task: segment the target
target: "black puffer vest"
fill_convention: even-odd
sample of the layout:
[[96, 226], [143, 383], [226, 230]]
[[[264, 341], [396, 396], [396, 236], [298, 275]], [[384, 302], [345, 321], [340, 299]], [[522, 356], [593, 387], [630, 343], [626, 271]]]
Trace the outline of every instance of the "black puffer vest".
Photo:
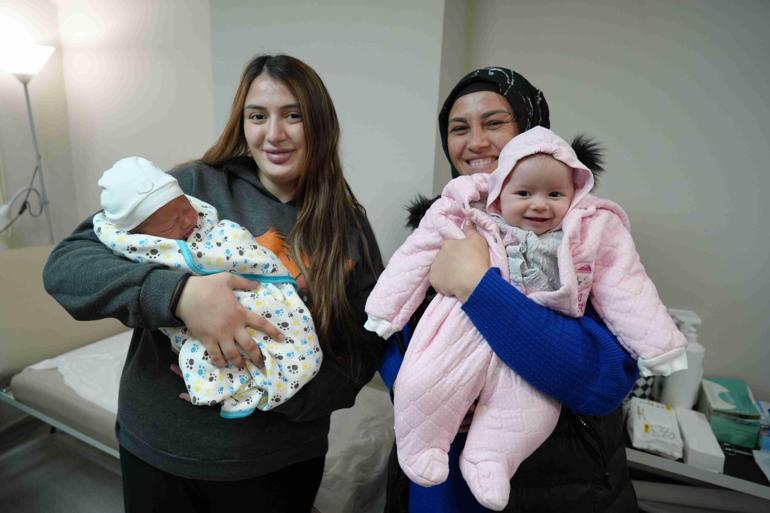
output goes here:
[[[503, 511], [511, 513], [537, 512], [602, 513], [632, 513], [637, 511], [636, 497], [629, 478], [625, 453], [621, 409], [603, 417], [595, 417], [576, 414], [564, 406], [557, 425], [551, 436], [518, 469], [511, 482], [510, 502]], [[385, 513], [408, 513], [408, 479], [399, 468], [394, 445], [389, 464], [388, 486]]]

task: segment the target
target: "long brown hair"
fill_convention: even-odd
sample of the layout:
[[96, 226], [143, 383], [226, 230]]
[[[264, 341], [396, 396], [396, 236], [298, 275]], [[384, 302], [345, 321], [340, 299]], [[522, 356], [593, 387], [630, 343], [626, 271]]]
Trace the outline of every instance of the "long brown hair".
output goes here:
[[[287, 242], [307, 281], [311, 300], [310, 308], [320, 340], [327, 341], [334, 327], [344, 335], [360, 331], [361, 327], [356, 325], [346, 288], [352, 264], [357, 259], [359, 264], [373, 267], [362, 224], [363, 208], [357, 201], [344, 178], [338, 152], [340, 130], [337, 115], [329, 93], [318, 74], [301, 60], [285, 55], [263, 55], [255, 58], [247, 64], [234, 98], [229, 118], [218, 140], [202, 157], [201, 161], [216, 167], [233, 158], [250, 154], [243, 127], [243, 109], [248, 91], [253, 81], [263, 73], [285, 85], [296, 99], [300, 108], [307, 151], [306, 168], [299, 178], [294, 198], [298, 211], [297, 222], [288, 237]], [[349, 355], [356, 351], [351, 340], [344, 340]], [[307, 269], [302, 256], [307, 256], [311, 266]], [[360, 243], [361, 255], [357, 254], [356, 243]]]

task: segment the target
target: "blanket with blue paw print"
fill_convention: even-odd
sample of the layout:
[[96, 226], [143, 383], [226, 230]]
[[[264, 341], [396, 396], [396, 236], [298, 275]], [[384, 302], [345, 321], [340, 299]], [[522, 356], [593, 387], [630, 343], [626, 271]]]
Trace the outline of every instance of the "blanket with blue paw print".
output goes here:
[[322, 360], [322, 354], [309, 310], [299, 294], [297, 283], [279, 257], [259, 243], [249, 231], [234, 222], [219, 219], [214, 207], [193, 197], [187, 196], [198, 214], [197, 226], [187, 240], [174, 240], [120, 230], [100, 212], [93, 217], [94, 231], [101, 242], [117, 254], [138, 263], [159, 263], [174, 269], [185, 269], [196, 275], [230, 272], [261, 282], [259, 288], [249, 291], [233, 291], [238, 300], [246, 309], [257, 313], [283, 331], [286, 340], [279, 342], [258, 331], [249, 328], [249, 332], [259, 347], [264, 357], [264, 369], [260, 369], [247, 359], [243, 369], [230, 364], [221, 369], [214, 365], [203, 345], [186, 327], [160, 328], [171, 340], [172, 347], [178, 354], [180, 368], [193, 405], [221, 405], [220, 414], [226, 418], [241, 418], [257, 409], [267, 411], [290, 399], [319, 372]]

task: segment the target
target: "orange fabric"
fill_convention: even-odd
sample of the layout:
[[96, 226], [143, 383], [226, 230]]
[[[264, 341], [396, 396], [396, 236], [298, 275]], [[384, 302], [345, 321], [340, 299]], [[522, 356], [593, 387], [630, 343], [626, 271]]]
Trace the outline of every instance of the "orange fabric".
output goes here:
[[[271, 228], [264, 233], [255, 237], [256, 242], [268, 249], [276, 255], [286, 267], [291, 275], [297, 282], [300, 289], [307, 289], [306, 281], [302, 275], [299, 267], [292, 257], [290, 249], [287, 245], [284, 236], [276, 230]], [[309, 261], [306, 255], [302, 254], [302, 259], [305, 267], [309, 267]]]
[[[304, 290], [308, 287], [306, 281], [293, 257], [290, 249], [286, 243], [285, 238], [282, 234], [275, 229], [271, 228], [264, 233], [255, 237], [256, 242], [268, 249], [279, 257], [279, 258], [289, 271], [291, 276], [297, 281], [299, 288]], [[346, 263], [345, 267], [348, 272], [352, 271], [355, 263], [351, 258]], [[310, 262], [308, 257], [303, 252], [302, 260], [306, 268], [310, 268]]]

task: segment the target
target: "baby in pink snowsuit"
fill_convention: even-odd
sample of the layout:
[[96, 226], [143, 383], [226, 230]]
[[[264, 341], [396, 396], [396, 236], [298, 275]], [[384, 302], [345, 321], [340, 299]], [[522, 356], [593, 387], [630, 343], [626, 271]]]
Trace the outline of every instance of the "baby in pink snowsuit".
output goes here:
[[[628, 219], [618, 204], [589, 195], [594, 177], [566, 142], [546, 128], [536, 127], [513, 138], [501, 152], [495, 173], [464, 176], [452, 180], [415, 230], [393, 256], [367, 301], [366, 310], [370, 317], [365, 326], [385, 338], [402, 328], [421, 302], [427, 289], [430, 265], [444, 240], [463, 238], [462, 226], [470, 221], [489, 244], [491, 264], [534, 301], [572, 317], [582, 316], [590, 293], [593, 306], [624, 347], [637, 358], [643, 374], [655, 373], [666, 375], [686, 367], [685, 340], [672, 321], [641, 264], [628, 229]], [[416, 328], [394, 386], [395, 430], [400, 465], [411, 480], [425, 487], [443, 482], [448, 475], [447, 451], [470, 405], [479, 399], [460, 461], [461, 471], [477, 501], [489, 509], [502, 510], [508, 502], [510, 480], [520, 464], [549, 436], [558, 421], [560, 403], [538, 392], [499, 360], [462, 311], [460, 301], [437, 293]]]

